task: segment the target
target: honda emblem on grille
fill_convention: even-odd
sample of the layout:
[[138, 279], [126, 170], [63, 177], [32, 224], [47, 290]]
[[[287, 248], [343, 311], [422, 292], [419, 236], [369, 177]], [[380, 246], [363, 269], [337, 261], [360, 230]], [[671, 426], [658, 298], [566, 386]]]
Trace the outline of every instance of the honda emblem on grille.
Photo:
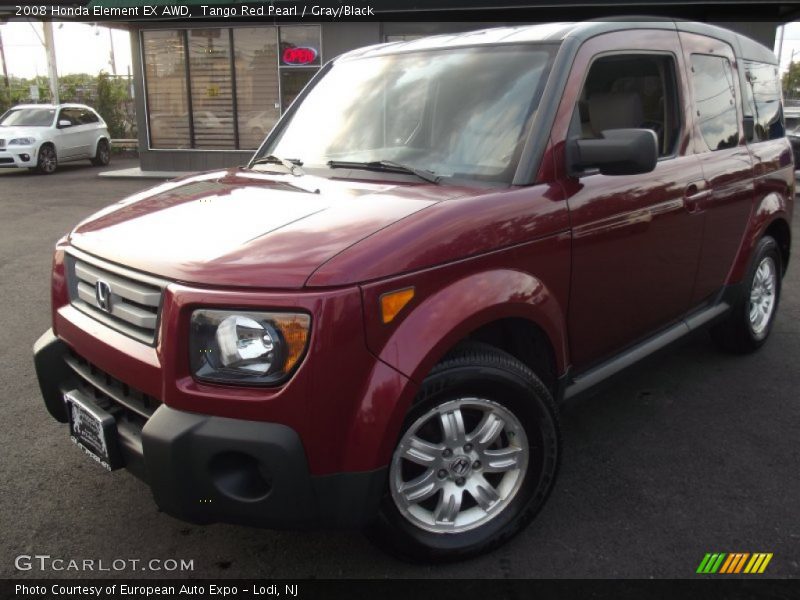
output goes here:
[[95, 284], [95, 295], [98, 306], [104, 311], [111, 314], [112, 305], [111, 307], [112, 294], [110, 286], [108, 283], [102, 280], [98, 279]]

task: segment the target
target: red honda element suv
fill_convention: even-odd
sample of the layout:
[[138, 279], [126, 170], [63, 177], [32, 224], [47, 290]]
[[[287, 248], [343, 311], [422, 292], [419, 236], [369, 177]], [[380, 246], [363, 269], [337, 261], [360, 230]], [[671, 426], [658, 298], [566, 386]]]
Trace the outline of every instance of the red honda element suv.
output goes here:
[[73, 441], [106, 469], [125, 468], [148, 483], [161, 510], [191, 522], [235, 522], [277, 528], [362, 527], [385, 549], [414, 560], [453, 560], [489, 550], [509, 539], [535, 516], [553, 488], [562, 451], [557, 416], [558, 401], [575, 396], [705, 325], [722, 349], [752, 353], [767, 341], [776, 313], [790, 250], [790, 224], [795, 189], [792, 151], [785, 136], [777, 62], [770, 50], [730, 31], [702, 24], [664, 20], [541, 25], [504, 28], [380, 45], [348, 53], [328, 63], [300, 94], [246, 167], [208, 172], [171, 181], [107, 207], [77, 226], [56, 245], [52, 279], [53, 327], [35, 345], [35, 362], [44, 401], [53, 417], [68, 424]]

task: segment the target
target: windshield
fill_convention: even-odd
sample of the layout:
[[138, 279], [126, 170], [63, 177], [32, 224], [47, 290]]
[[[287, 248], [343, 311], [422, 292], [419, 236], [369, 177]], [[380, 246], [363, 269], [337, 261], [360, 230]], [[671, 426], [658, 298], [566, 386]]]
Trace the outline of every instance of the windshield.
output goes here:
[[25, 108], [23, 109], [12, 109], [5, 113], [0, 119], [0, 126], [23, 126], [48, 127], [52, 125], [55, 114], [55, 110], [51, 108]]
[[329, 161], [368, 163], [390, 161], [430, 172], [440, 176], [510, 182], [522, 148], [525, 126], [535, 111], [554, 51], [554, 46], [528, 45], [490, 46], [415, 52], [347, 60], [335, 64], [309, 92], [273, 141], [261, 149], [256, 158], [271, 155], [302, 162], [304, 168], [327, 165]]

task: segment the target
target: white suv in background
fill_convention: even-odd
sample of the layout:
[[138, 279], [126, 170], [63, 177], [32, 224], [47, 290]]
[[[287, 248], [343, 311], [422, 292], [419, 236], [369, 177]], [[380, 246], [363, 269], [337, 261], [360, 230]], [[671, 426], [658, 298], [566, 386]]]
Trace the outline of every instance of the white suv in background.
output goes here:
[[14, 106], [0, 117], [0, 168], [30, 168], [44, 174], [53, 173], [60, 162], [89, 159], [97, 166], [107, 165], [110, 161], [110, 138], [106, 124], [96, 111], [87, 106], [79, 104], [29, 104]]

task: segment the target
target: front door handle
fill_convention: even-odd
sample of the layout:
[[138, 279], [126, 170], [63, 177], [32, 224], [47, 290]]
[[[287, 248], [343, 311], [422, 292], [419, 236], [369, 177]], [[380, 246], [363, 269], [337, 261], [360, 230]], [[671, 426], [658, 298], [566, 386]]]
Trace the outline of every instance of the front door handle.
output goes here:
[[703, 209], [702, 208], [701, 204], [703, 200], [711, 195], [711, 191], [708, 186], [708, 182], [703, 180], [689, 183], [685, 189], [683, 198], [685, 207], [688, 212], [693, 213]]

